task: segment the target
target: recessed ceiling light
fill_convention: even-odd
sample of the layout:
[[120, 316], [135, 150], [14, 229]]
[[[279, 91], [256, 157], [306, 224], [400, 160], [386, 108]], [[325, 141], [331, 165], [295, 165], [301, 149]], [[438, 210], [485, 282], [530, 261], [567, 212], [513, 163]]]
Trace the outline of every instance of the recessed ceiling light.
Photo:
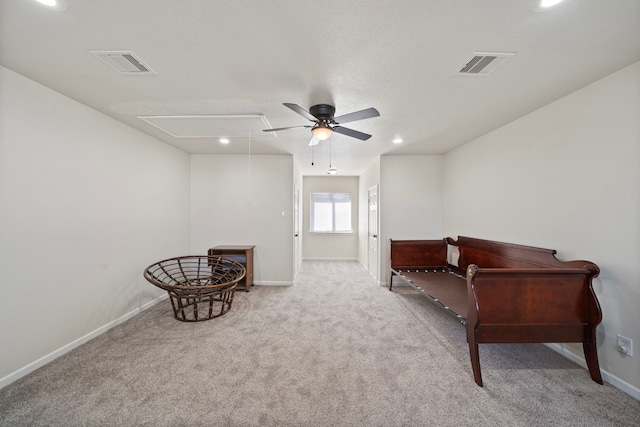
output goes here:
[[403, 139], [401, 138], [396, 138], [391, 141], [395, 144], [399, 144], [403, 142]]
[[541, 0], [540, 3], [540, 7], [545, 8], [551, 7], [559, 3], [564, 0]]
[[552, 7], [558, 4], [564, 0], [535, 0], [533, 7], [532, 5], [532, 10], [536, 12], [543, 12], [548, 10]]
[[231, 141], [227, 138], [220, 138], [219, 141], [221, 144], [229, 144], [230, 142]]
[[65, 0], [35, 0], [42, 5], [54, 10], [62, 11], [66, 9], [66, 4]]

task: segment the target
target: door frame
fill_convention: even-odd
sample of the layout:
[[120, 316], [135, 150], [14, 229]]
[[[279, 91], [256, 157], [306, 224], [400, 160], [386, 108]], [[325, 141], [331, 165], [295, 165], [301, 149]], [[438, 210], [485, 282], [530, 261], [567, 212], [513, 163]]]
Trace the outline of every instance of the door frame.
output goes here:
[[[369, 272], [377, 282], [379, 279], [379, 227], [379, 185], [377, 184], [368, 189], [367, 206], [367, 268]], [[371, 213], [372, 209], [372, 195], [375, 202], [374, 217], [373, 222]], [[372, 244], [373, 246], [373, 257], [376, 258], [372, 260]]]

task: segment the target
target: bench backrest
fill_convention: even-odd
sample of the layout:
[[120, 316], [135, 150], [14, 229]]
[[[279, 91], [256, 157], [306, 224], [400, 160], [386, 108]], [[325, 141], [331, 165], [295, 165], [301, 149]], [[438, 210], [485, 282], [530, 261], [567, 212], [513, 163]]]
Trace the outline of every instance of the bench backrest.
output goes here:
[[540, 248], [508, 243], [459, 236], [457, 240], [449, 237], [441, 240], [390, 240], [390, 247], [391, 269], [398, 270], [444, 268], [449, 266], [447, 255], [449, 246], [457, 247], [459, 254], [457, 266], [453, 266], [464, 272], [470, 264], [474, 264], [481, 268], [585, 268], [591, 270], [596, 276], [599, 271], [598, 266], [590, 262], [581, 260], [571, 261], [560, 261], [555, 256], [557, 250]]
[[459, 236], [457, 240], [446, 238], [448, 244], [457, 247], [459, 252], [458, 267], [463, 270], [470, 264], [474, 264], [481, 268], [583, 268], [592, 263], [585, 261], [572, 261], [566, 262], [558, 260], [555, 256], [556, 250], [533, 247], [515, 244]]

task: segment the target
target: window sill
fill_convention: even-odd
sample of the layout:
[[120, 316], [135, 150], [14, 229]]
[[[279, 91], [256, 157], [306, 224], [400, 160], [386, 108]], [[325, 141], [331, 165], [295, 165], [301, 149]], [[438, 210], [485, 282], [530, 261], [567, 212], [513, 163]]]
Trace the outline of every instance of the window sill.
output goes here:
[[336, 235], [353, 234], [353, 231], [328, 231], [324, 232], [318, 231], [309, 231], [309, 234], [328, 235]]

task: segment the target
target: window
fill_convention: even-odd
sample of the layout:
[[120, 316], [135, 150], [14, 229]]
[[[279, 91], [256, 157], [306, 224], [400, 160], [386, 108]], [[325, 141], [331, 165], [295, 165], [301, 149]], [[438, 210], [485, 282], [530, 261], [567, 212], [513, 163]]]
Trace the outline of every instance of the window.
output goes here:
[[321, 233], [348, 233], [352, 232], [351, 223], [351, 193], [310, 193], [310, 231]]

